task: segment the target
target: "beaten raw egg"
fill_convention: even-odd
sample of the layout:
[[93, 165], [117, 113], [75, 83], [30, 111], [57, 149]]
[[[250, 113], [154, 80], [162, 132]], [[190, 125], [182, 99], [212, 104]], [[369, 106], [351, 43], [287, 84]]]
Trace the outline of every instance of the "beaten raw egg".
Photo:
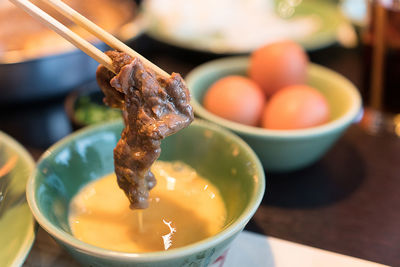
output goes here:
[[304, 84], [306, 81], [306, 74], [308, 62], [308, 56], [302, 47], [298, 44], [292, 41], [281, 41], [266, 45], [256, 50], [251, 54], [248, 72], [249, 77], [262, 87], [267, 96], [271, 95], [284, 87], [295, 84]]
[[294, 85], [283, 88], [273, 95], [266, 105], [262, 118], [262, 127], [269, 129], [280, 129], [284, 130], [289, 129], [301, 129], [320, 125], [327, 122], [329, 120], [330, 114], [329, 105], [324, 95], [317, 90], [307, 85]]
[[219, 80], [212, 85], [211, 86], [206, 93], [203, 102], [204, 107], [209, 111], [223, 118], [240, 123], [252, 126], [258, 126], [265, 103], [265, 96], [261, 88], [253, 81], [245, 77], [239, 76], [228, 76]]

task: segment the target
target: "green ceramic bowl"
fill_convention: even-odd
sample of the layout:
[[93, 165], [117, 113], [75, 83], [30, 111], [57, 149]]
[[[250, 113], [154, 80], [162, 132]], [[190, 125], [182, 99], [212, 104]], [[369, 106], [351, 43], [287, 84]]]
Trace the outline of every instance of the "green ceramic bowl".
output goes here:
[[11, 137], [0, 131], [0, 249], [0, 265], [5, 267], [10, 266], [21, 266], [30, 250], [35, 238], [35, 222], [25, 197], [25, 189], [28, 178], [33, 171], [35, 163], [29, 153], [18, 143]]
[[115, 121], [104, 124], [89, 126], [65, 138], [46, 151], [38, 162], [37, 167], [27, 183], [27, 198], [32, 211], [39, 224], [80, 262], [84, 265], [93, 266], [146, 266], [150, 267], [167, 266], [206, 266], [211, 263], [227, 249], [230, 243], [243, 228], [253, 215], [260, 203], [264, 193], [265, 183], [264, 173], [260, 162], [255, 154], [248, 145], [235, 135], [215, 125], [202, 121], [195, 121], [187, 128], [165, 139], [162, 143], [162, 151], [160, 159], [169, 161], [180, 160], [195, 168], [201, 175], [208, 178], [219, 188], [227, 208], [227, 219], [226, 224], [222, 231], [216, 235], [184, 247], [164, 251], [148, 253], [126, 253], [107, 250], [85, 243], [75, 238], [71, 233], [67, 218], [69, 202], [82, 186], [113, 171], [113, 149], [119, 139], [122, 128], [122, 121]]
[[222, 126], [234, 132], [240, 136], [252, 147], [259, 157], [266, 171], [292, 171], [314, 163], [329, 149], [360, 112], [361, 108], [361, 97], [356, 87], [347, 79], [341, 75], [324, 67], [314, 64], [309, 64], [307, 84], [319, 90], [327, 98], [331, 111], [331, 120], [324, 125], [300, 130], [271, 130], [239, 124], [222, 118], [207, 111], [202, 105], [203, 98], [208, 88], [217, 80], [228, 75], [245, 75], [249, 62], [249, 57], [228, 57], [206, 63], [194, 69], [185, 78], [192, 95], [192, 105], [197, 116]]

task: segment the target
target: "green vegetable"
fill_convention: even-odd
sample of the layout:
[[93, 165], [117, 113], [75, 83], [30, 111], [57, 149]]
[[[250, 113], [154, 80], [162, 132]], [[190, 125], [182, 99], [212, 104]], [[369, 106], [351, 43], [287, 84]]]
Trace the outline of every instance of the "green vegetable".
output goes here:
[[86, 96], [82, 96], [84, 97], [79, 98], [75, 106], [75, 119], [79, 122], [85, 125], [88, 125], [100, 122], [121, 118], [121, 110], [108, 107], [103, 104], [96, 103], [91, 101], [90, 97]]

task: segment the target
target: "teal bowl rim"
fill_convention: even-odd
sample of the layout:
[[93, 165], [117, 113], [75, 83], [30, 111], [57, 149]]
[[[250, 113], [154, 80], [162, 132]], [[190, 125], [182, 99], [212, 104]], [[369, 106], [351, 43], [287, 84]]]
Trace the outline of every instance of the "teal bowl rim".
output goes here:
[[[239, 134], [257, 137], [267, 137], [275, 139], [307, 138], [311, 138], [329, 133], [336, 129], [348, 124], [352, 122], [361, 111], [361, 97], [359, 92], [352, 82], [342, 75], [326, 67], [313, 63], [309, 63], [308, 72], [320, 71], [327, 78], [336, 80], [344, 86], [347, 90], [352, 99], [352, 105], [345, 114], [320, 126], [312, 127], [304, 129], [292, 130], [278, 130], [264, 129], [260, 127], [248, 126], [225, 119], [213, 114], [205, 109], [193, 96], [191, 101], [195, 114], [202, 118], [232, 130]], [[221, 69], [235, 71], [242, 69], [240, 66], [246, 66], [249, 62], [249, 56], [236, 56], [232, 57], [227, 57], [210, 61], [200, 65], [189, 72], [185, 79], [190, 91], [193, 95], [192, 87], [196, 80], [200, 80], [204, 73], [208, 73], [210, 68], [215, 69]]]
[[[27, 151], [21, 144], [12, 137], [4, 132], [0, 130], [0, 139], [5, 140], [7, 145], [13, 148], [16, 152], [27, 164], [29, 169], [30, 175], [33, 171], [35, 167], [35, 162], [31, 155]], [[25, 237], [25, 239], [14, 259], [12, 261], [11, 266], [19, 266], [23, 264], [27, 257], [32, 247], [35, 240], [36, 235], [36, 231], [34, 228], [35, 223], [32, 217], [32, 222], [33, 224], [32, 229]]]
[[[151, 262], [163, 260], [167, 260], [179, 257], [183, 257], [200, 252], [217, 245], [232, 236], [241, 231], [257, 210], [261, 202], [265, 192], [265, 177], [264, 170], [260, 161], [252, 149], [239, 137], [233, 133], [219, 126], [203, 120], [196, 119], [192, 124], [196, 125], [219, 132], [230, 138], [236, 143], [241, 146], [252, 159], [255, 164], [259, 176], [254, 178], [259, 186], [254, 189], [253, 195], [249, 203], [238, 219], [233, 223], [214, 236], [205, 239], [186, 246], [165, 251], [161, 251], [145, 253], [131, 253], [112, 251], [91, 245], [79, 240], [70, 234], [54, 226], [40, 211], [35, 200], [35, 185], [38, 168], [36, 168], [29, 178], [27, 185], [27, 200], [33, 214], [38, 223], [52, 236], [66, 244], [85, 253], [96, 257], [113, 259], [128, 262]], [[53, 145], [45, 151], [38, 161], [38, 166], [51, 154], [63, 147], [68, 143], [76, 138], [83, 137], [95, 131], [100, 131], [105, 128], [112, 127], [112, 125], [122, 123], [122, 120], [119, 119], [103, 123], [88, 126], [77, 131], [64, 138]]]

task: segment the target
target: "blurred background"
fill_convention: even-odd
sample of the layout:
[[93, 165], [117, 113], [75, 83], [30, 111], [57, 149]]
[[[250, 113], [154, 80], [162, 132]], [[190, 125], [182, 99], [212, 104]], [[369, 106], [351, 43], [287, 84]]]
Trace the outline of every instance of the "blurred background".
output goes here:
[[[170, 1], [154, 0], [142, 1], [120, 0], [106, 0], [96, 1], [96, 8], [93, 8], [93, 1], [70, 1], [64, 1], [105, 29], [114, 34], [143, 55], [170, 72], [178, 72], [184, 75], [196, 66], [211, 59], [230, 55], [247, 54], [264, 44], [283, 39], [291, 39], [300, 43], [307, 51], [312, 61], [338, 69], [353, 81], [363, 91], [362, 61], [363, 57], [358, 36], [356, 31], [362, 27], [366, 10], [365, 2], [356, 0], [342, 1], [294, 0], [286, 1], [252, 0], [246, 1], [232, 0], [210, 1]], [[24, 144], [34, 147], [45, 148], [70, 132], [71, 128], [72, 112], [68, 118], [64, 106], [64, 101], [68, 94], [82, 87], [97, 87], [93, 84], [95, 69], [99, 64], [6, 0], [0, 1], [0, 32], [0, 103], [2, 111], [0, 115], [0, 128], [14, 136]], [[105, 45], [65, 18], [60, 18], [62, 22], [103, 50], [107, 49]], [[58, 19], [58, 14], [39, 1], [33, 1]], [[26, 129], [30, 129], [31, 135], [25, 135]]]

